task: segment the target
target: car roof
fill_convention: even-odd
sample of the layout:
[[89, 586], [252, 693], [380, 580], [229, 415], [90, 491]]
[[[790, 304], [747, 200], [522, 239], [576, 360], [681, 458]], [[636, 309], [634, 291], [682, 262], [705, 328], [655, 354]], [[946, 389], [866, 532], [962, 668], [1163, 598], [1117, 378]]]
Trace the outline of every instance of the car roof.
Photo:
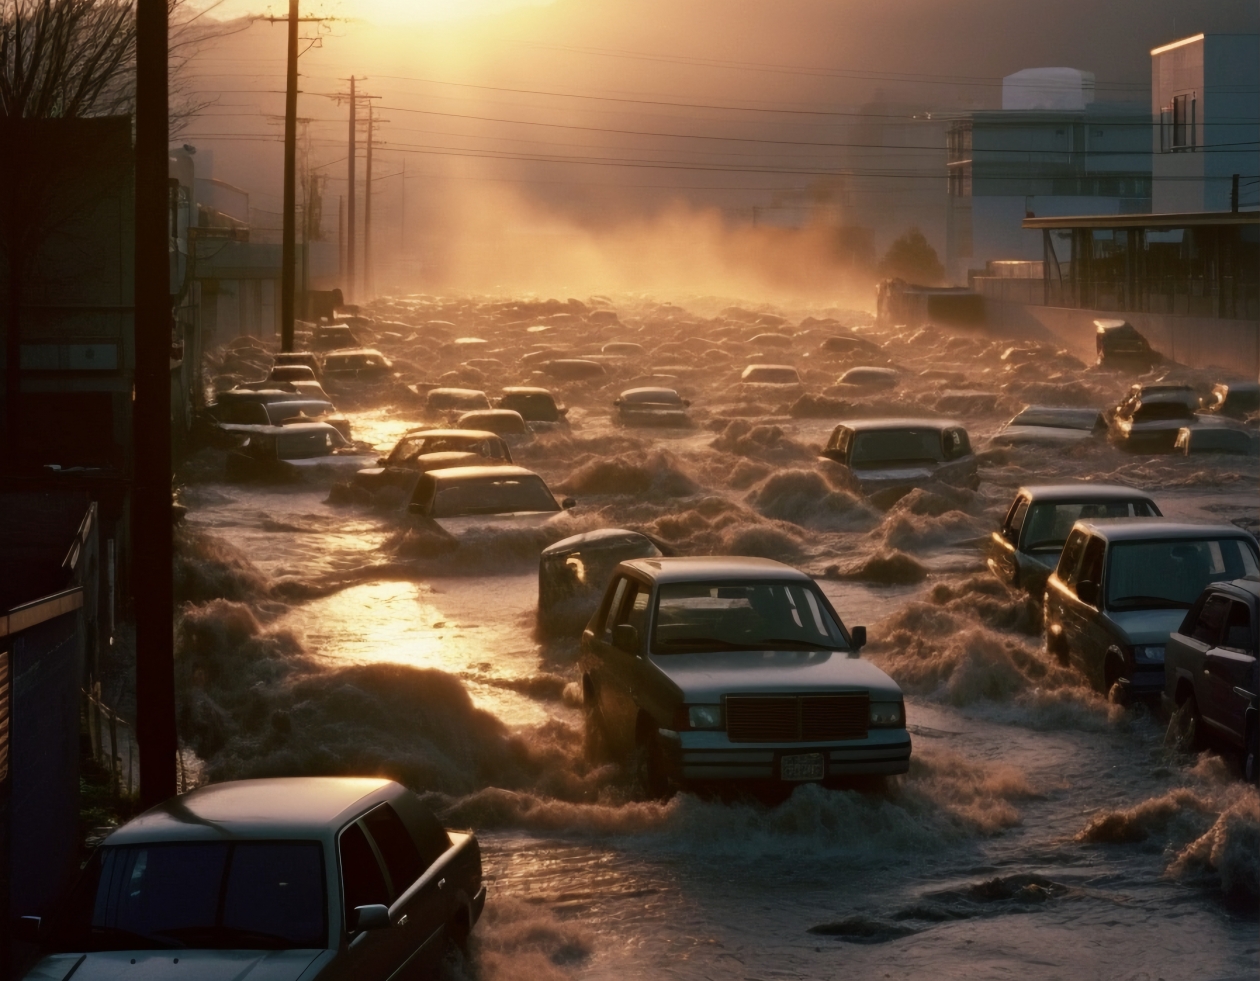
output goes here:
[[361, 348], [338, 349], [325, 355], [325, 361], [340, 357], [366, 355], [373, 355], [379, 357], [384, 357], [377, 349]]
[[1239, 538], [1254, 541], [1253, 537], [1243, 529], [1233, 524], [1199, 523], [1177, 521], [1165, 518], [1125, 518], [1121, 519], [1098, 519], [1078, 520], [1075, 525], [1109, 541], [1131, 541], [1203, 538], [1212, 536], [1230, 538]]
[[439, 469], [427, 471], [427, 475], [444, 484], [469, 483], [489, 478], [530, 477], [541, 479], [535, 472], [517, 466], [474, 466]]
[[797, 370], [794, 366], [779, 364], [755, 363], [750, 363], [745, 367], [745, 372], [755, 369], [761, 369], [791, 371], [796, 372]]
[[522, 395], [545, 396], [551, 397], [551, 393], [549, 389], [538, 387], [507, 387], [502, 389], [503, 395]]
[[811, 577], [792, 567], [770, 559], [736, 556], [692, 556], [688, 557], [668, 557], [626, 560], [621, 565], [659, 583], [671, 583], [695, 581], [766, 579], [789, 581], [812, 582]]
[[432, 429], [419, 428], [405, 431], [403, 438], [425, 437], [444, 438], [456, 438], [465, 439], [470, 441], [488, 438], [497, 439], [501, 438], [497, 434], [487, 431], [468, 429], [449, 428], [445, 429]]
[[594, 547], [598, 548], [634, 544], [653, 544], [651, 540], [641, 533], [625, 529], [613, 528], [605, 528], [577, 534], [559, 541], [542, 550], [540, 554], [543, 558], [566, 554], [578, 549]]
[[1229, 591], [1249, 594], [1254, 599], [1260, 599], [1260, 577], [1254, 576], [1248, 576], [1236, 580], [1215, 582], [1208, 585], [1207, 589], [1224, 592]]
[[159, 841], [231, 839], [244, 837], [293, 838], [318, 836], [334, 831], [378, 802], [397, 797], [402, 789], [396, 782], [380, 778], [329, 777], [290, 777], [234, 781], [210, 784], [171, 798], [142, 814], [111, 834], [105, 841], [109, 846]]
[[516, 410], [505, 408], [491, 408], [489, 409], [478, 409], [468, 410], [460, 415], [460, 419], [477, 417], [508, 418], [522, 419], [520, 413]]
[[1066, 484], [1029, 485], [1019, 487], [1017, 494], [1030, 497], [1033, 502], [1054, 501], [1073, 501], [1085, 499], [1100, 500], [1144, 500], [1154, 502], [1149, 494], [1143, 491], [1121, 485], [1081, 482]]
[[914, 427], [919, 427], [940, 429], [953, 428], [963, 428], [960, 423], [947, 419], [907, 418], [876, 418], [872, 419], [846, 420], [839, 422], [837, 428], [842, 426], [855, 432], [884, 430]]
[[465, 388], [451, 387], [439, 387], [428, 390], [427, 396], [431, 396], [436, 393], [441, 393], [445, 395], [457, 395], [458, 397], [473, 396], [478, 396], [485, 397], [485, 391]]
[[660, 387], [638, 387], [625, 390], [621, 392], [619, 397], [624, 398], [634, 395], [649, 394], [672, 396], [674, 400], [678, 398], [678, 394], [675, 389]]

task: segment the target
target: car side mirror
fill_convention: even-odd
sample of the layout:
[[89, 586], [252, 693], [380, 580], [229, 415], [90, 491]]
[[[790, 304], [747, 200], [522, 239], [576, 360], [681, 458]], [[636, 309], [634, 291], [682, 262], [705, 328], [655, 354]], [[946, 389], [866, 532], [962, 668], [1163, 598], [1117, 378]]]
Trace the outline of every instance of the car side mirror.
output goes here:
[[639, 638], [637, 629], [631, 624], [619, 624], [614, 627], [612, 638], [613, 646], [624, 652], [637, 655], [639, 651]]
[[859, 650], [867, 645], [867, 628], [864, 626], [855, 626], [850, 629], [851, 644], [854, 650]]
[[690, 407], [691, 403], [692, 402], [688, 399], [684, 399], [683, 398], [682, 403], [685, 407]]
[[380, 904], [373, 904], [355, 907], [355, 929], [361, 931], [389, 928], [392, 924], [387, 906]]
[[1092, 606], [1097, 606], [1099, 589], [1097, 583], [1089, 580], [1083, 580], [1076, 585], [1076, 593], [1079, 599]]
[[422, 504], [412, 502], [407, 505], [407, 511], [411, 514], [423, 514], [424, 512]]
[[565, 497], [561, 502], [562, 508], [566, 510], [574, 508], [578, 502], [572, 497]]
[[16, 939], [23, 943], [32, 944], [37, 944], [41, 942], [43, 922], [41, 916], [20, 916], [16, 922], [15, 935]]
[[383, 467], [387, 465], [387, 458], [383, 457], [379, 457], [376, 462], [378, 466], [382, 466]]
[[613, 406], [621, 406], [623, 401], [619, 398], [614, 400], [613, 404], [615, 405]]

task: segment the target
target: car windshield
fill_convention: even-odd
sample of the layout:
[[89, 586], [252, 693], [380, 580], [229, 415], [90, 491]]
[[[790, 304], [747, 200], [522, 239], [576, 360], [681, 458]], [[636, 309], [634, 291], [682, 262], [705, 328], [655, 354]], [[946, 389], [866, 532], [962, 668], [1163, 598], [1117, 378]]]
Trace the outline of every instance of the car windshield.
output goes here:
[[1022, 549], [1026, 551], [1062, 549], [1076, 520], [1083, 519], [1146, 517], [1156, 517], [1160, 514], [1148, 500], [1123, 500], [1098, 502], [1058, 502], [1033, 504], [1025, 521]]
[[1185, 540], [1117, 543], [1112, 546], [1107, 581], [1107, 606], [1112, 609], [1190, 608], [1208, 583], [1258, 575], [1260, 566], [1254, 546], [1244, 539], [1224, 538], [1207, 538], [1200, 540]]
[[516, 394], [505, 396], [501, 401], [502, 407], [515, 410], [520, 413], [523, 418], [529, 421], [541, 421], [546, 422], [557, 421], [559, 417], [558, 412], [553, 400], [549, 395], [533, 394]]
[[390, 463], [403, 463], [412, 461], [422, 455], [441, 452], [469, 452], [486, 454], [483, 439], [471, 439], [467, 437], [444, 436], [442, 437], [426, 437], [406, 438], [399, 443], [389, 457]]
[[654, 653], [667, 654], [739, 650], [843, 650], [849, 648], [845, 636], [816, 589], [809, 584], [774, 582], [726, 583], [666, 583], [659, 588], [651, 648]]
[[55, 943], [61, 949], [79, 951], [161, 949], [240, 949], [265, 950], [326, 948], [328, 927], [323, 850], [318, 841], [243, 841], [239, 842], [184, 842], [104, 847], [90, 861], [71, 895], [64, 917], [56, 924]]
[[442, 487], [437, 490], [430, 512], [431, 517], [440, 518], [499, 513], [551, 511], [561, 510], [553, 496], [541, 478], [535, 475], [483, 479], [458, 483]]
[[1023, 411], [1009, 422], [1011, 426], [1020, 426], [1091, 430], [1097, 427], [1101, 421], [1100, 413], [1094, 410], [1061, 409], [1032, 407]]
[[941, 437], [939, 430], [923, 428], [892, 429], [855, 433], [850, 459], [851, 464], [898, 462], [925, 460], [939, 462], [944, 460]]

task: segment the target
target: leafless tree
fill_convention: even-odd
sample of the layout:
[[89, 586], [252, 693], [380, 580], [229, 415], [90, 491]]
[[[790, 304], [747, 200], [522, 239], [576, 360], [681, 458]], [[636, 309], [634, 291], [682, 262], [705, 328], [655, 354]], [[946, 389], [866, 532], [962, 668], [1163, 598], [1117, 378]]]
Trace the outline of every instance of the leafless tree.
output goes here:
[[[129, 114], [134, 107], [135, 67], [135, 0], [0, 0], [0, 116], [23, 118], [76, 118]], [[171, 136], [176, 135], [193, 115], [210, 104], [191, 93], [183, 70], [202, 42], [223, 32], [222, 28], [211, 28], [204, 16], [218, 4], [194, 12], [184, 0], [167, 0], [170, 20]]]

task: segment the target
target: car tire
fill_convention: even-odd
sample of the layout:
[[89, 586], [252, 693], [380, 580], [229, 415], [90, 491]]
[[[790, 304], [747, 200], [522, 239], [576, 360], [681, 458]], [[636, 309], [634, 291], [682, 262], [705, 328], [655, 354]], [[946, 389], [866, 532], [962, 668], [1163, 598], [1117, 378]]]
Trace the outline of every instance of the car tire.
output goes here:
[[1185, 699], [1171, 718], [1169, 726], [1169, 739], [1165, 740], [1179, 752], [1196, 753], [1202, 748], [1203, 725], [1195, 697], [1192, 692]]
[[1065, 639], [1061, 636], [1056, 639], [1047, 627], [1046, 638], [1046, 645], [1047, 653], [1053, 657], [1061, 667], [1070, 667], [1071, 663], [1070, 652]]
[[1108, 654], [1104, 664], [1102, 692], [1107, 699], [1114, 704], [1123, 705], [1129, 704], [1130, 698], [1128, 690], [1121, 682], [1124, 670], [1123, 662], [1118, 661], [1118, 656]]
[[583, 755], [589, 764], [597, 765], [610, 761], [609, 741], [598, 701], [593, 691], [586, 688], [583, 705], [584, 710]]
[[632, 759], [632, 773], [636, 795], [640, 800], [665, 800], [669, 795], [669, 784], [665, 773], [664, 760], [658, 737], [654, 733], [650, 733], [640, 740], [636, 746]]

